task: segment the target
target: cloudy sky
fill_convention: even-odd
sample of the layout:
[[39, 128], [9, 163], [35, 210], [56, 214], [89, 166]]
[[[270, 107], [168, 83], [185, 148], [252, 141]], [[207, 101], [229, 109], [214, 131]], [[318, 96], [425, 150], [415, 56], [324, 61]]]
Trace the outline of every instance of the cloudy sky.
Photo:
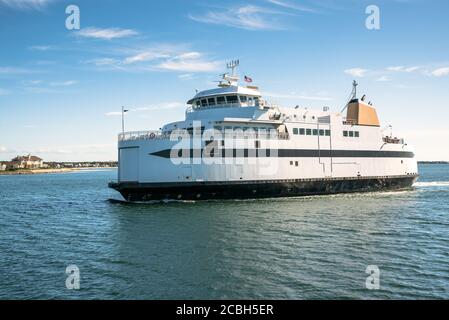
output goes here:
[[[359, 89], [376, 105], [383, 125], [393, 125], [393, 134], [404, 137], [415, 146], [419, 160], [449, 160], [449, 37], [448, 0], [380, 0], [376, 1], [338, 0], [299, 1], [291, 0], [224, 1], [204, 0], [127, 1], [105, 0], [87, 1], [41, 0], [0, 0], [0, 160], [8, 160], [18, 154], [33, 153], [49, 161], [116, 160], [116, 135], [121, 130], [120, 109], [123, 104], [130, 109], [126, 119], [126, 130], [158, 129], [163, 123], [183, 119], [187, 100], [195, 94], [195, 90], [213, 87], [227, 60], [241, 59], [240, 75], [249, 75], [261, 88], [268, 100], [286, 106], [330, 107], [334, 112], [342, 109], [350, 92], [353, 78], [360, 83]], [[66, 25], [66, 7], [73, 3], [80, 8], [81, 30], [67, 30]], [[380, 7], [380, 30], [368, 30], [365, 25], [367, 6], [372, 4]]]

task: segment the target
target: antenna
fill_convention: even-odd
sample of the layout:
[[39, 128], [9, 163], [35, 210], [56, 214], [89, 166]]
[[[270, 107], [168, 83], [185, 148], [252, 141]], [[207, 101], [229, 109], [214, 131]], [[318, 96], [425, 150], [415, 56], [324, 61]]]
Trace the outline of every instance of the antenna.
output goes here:
[[236, 69], [239, 65], [239, 60], [232, 60], [231, 62], [227, 63], [227, 67], [228, 69], [232, 69], [232, 76], [236, 76], [236, 72], [235, 71]]
[[353, 82], [352, 86], [353, 84], [352, 95], [352, 99], [356, 99], [357, 97], [357, 89], [358, 83], [354, 80], [353, 81]]
[[348, 100], [348, 101], [344, 107], [340, 112], [341, 113], [343, 113], [345, 111], [348, 106], [350, 101], [356, 99], [357, 95], [357, 89], [358, 83], [354, 80], [353, 79], [352, 87], [352, 91]]

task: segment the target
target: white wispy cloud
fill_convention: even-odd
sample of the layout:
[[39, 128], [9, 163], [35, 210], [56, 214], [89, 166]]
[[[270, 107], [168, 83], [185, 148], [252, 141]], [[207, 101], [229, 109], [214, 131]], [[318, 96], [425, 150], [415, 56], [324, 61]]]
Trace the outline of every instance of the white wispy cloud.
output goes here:
[[443, 68], [439, 68], [432, 71], [431, 74], [432, 75], [436, 77], [440, 77], [449, 75], [449, 67], [441, 67]]
[[30, 46], [29, 48], [30, 50], [41, 51], [47, 51], [52, 49], [55, 47], [48, 45], [33, 45], [35, 46]]
[[131, 29], [111, 28], [105, 28], [87, 27], [89, 28], [84, 28], [77, 32], [76, 34], [81, 37], [99, 39], [110, 40], [120, 38], [124, 38], [134, 36], [140, 34], [136, 31]]
[[189, 15], [189, 18], [197, 22], [220, 25], [249, 30], [280, 30], [284, 29], [276, 17], [282, 13], [253, 5], [245, 5], [243, 6], [235, 7], [228, 9], [221, 8], [214, 11], [209, 11], [202, 15]]
[[27, 85], [38, 85], [42, 83], [44, 81], [40, 80], [24, 80], [23, 79], [22, 84]]
[[185, 73], [187, 74], [182, 74], [178, 75], [178, 78], [182, 80], [189, 80], [193, 78], [194, 76], [194, 75], [190, 73]]
[[333, 98], [322, 96], [299, 95], [295, 94], [285, 94], [270, 92], [265, 92], [264, 95], [265, 96], [273, 98], [290, 99], [302, 100], [321, 101], [331, 101], [334, 99]]
[[13, 75], [28, 74], [36, 72], [34, 71], [29, 69], [14, 67], [10, 67], [6, 66], [8, 67], [0, 67], [0, 75]]
[[[180, 102], [163, 102], [165, 103], [160, 103], [149, 106], [135, 108], [131, 108], [130, 107], [129, 112], [137, 112], [139, 113], [147, 111], [156, 111], [173, 109], [183, 107], [187, 106], [185, 105], [187, 104]], [[113, 111], [105, 113], [106, 116], [121, 116], [123, 112], [119, 111]]]
[[409, 67], [401, 66], [392, 66], [387, 68], [387, 71], [396, 72], [402, 72], [411, 73], [419, 70], [422, 68], [419, 66], [413, 66]]
[[209, 61], [202, 58], [202, 54], [195, 52], [186, 52], [165, 61], [158, 65], [158, 68], [172, 71], [191, 72], [205, 72], [218, 71], [222, 62], [220, 61]]
[[30, 9], [41, 10], [44, 8], [54, 0], [0, 0], [0, 5], [4, 5], [14, 9], [25, 10]]
[[166, 71], [174, 71], [188, 73], [217, 71], [223, 62], [210, 59], [203, 53], [195, 51], [189, 51], [184, 48], [166, 45], [156, 45], [153, 47], [137, 50], [126, 50], [127, 55], [120, 58], [102, 58], [85, 61], [88, 64], [92, 64], [101, 69], [106, 70], [114, 70], [128, 72], [143, 72]]
[[131, 56], [127, 57], [124, 62], [126, 64], [138, 63], [140, 62], [151, 61], [164, 58], [168, 58], [171, 56], [171, 52], [166, 50], [156, 49], [149, 49]]
[[353, 68], [349, 69], [343, 70], [345, 71], [343, 72], [354, 77], [358, 77], [361, 78], [366, 76], [366, 75], [369, 71], [368, 69], [358, 68]]
[[65, 81], [61, 81], [51, 82], [48, 84], [51, 86], [70, 86], [74, 85], [78, 83], [78, 81], [74, 80], [69, 80]]
[[6, 146], [1, 146], [0, 144], [0, 153], [4, 153], [8, 152], [8, 148], [4, 147]]
[[287, 2], [288, 1], [274, 0], [267, 0], [267, 2], [284, 8], [296, 10], [305, 12], [309, 12], [312, 13], [317, 12], [315, 9], [311, 8], [295, 3]]
[[382, 76], [376, 79], [377, 82], [388, 82], [392, 80], [387, 76], [383, 75], [385, 76]]

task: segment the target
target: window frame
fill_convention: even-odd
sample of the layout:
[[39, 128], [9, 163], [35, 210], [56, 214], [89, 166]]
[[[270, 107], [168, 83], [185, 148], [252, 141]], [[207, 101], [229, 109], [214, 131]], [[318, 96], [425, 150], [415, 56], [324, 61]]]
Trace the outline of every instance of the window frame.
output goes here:
[[[222, 105], [226, 104], [226, 100], [225, 96], [217, 96], [216, 99], [217, 105]], [[219, 101], [220, 100], [222, 101]]]
[[[216, 101], [215, 97], [211, 97], [207, 99], [209, 107], [210, 106], [214, 106], [216, 105]], [[212, 100], [212, 105], [211, 103]]]

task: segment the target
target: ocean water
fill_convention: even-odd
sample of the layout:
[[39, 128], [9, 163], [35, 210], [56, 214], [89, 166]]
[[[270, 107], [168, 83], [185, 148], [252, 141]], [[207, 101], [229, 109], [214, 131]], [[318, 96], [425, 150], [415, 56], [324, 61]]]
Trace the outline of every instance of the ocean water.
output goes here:
[[[407, 191], [242, 201], [188, 202], [145, 205], [129, 205], [109, 202], [107, 198], [120, 197], [107, 187], [107, 182], [116, 178], [116, 170], [106, 170], [30, 176], [0, 176], [0, 299], [383, 299], [449, 299], [449, 165], [420, 165], [421, 178], [413, 190]], [[66, 268], [75, 264], [80, 270], [80, 290], [66, 289]], [[366, 267], [376, 265], [380, 271], [379, 290], [366, 289]]]

